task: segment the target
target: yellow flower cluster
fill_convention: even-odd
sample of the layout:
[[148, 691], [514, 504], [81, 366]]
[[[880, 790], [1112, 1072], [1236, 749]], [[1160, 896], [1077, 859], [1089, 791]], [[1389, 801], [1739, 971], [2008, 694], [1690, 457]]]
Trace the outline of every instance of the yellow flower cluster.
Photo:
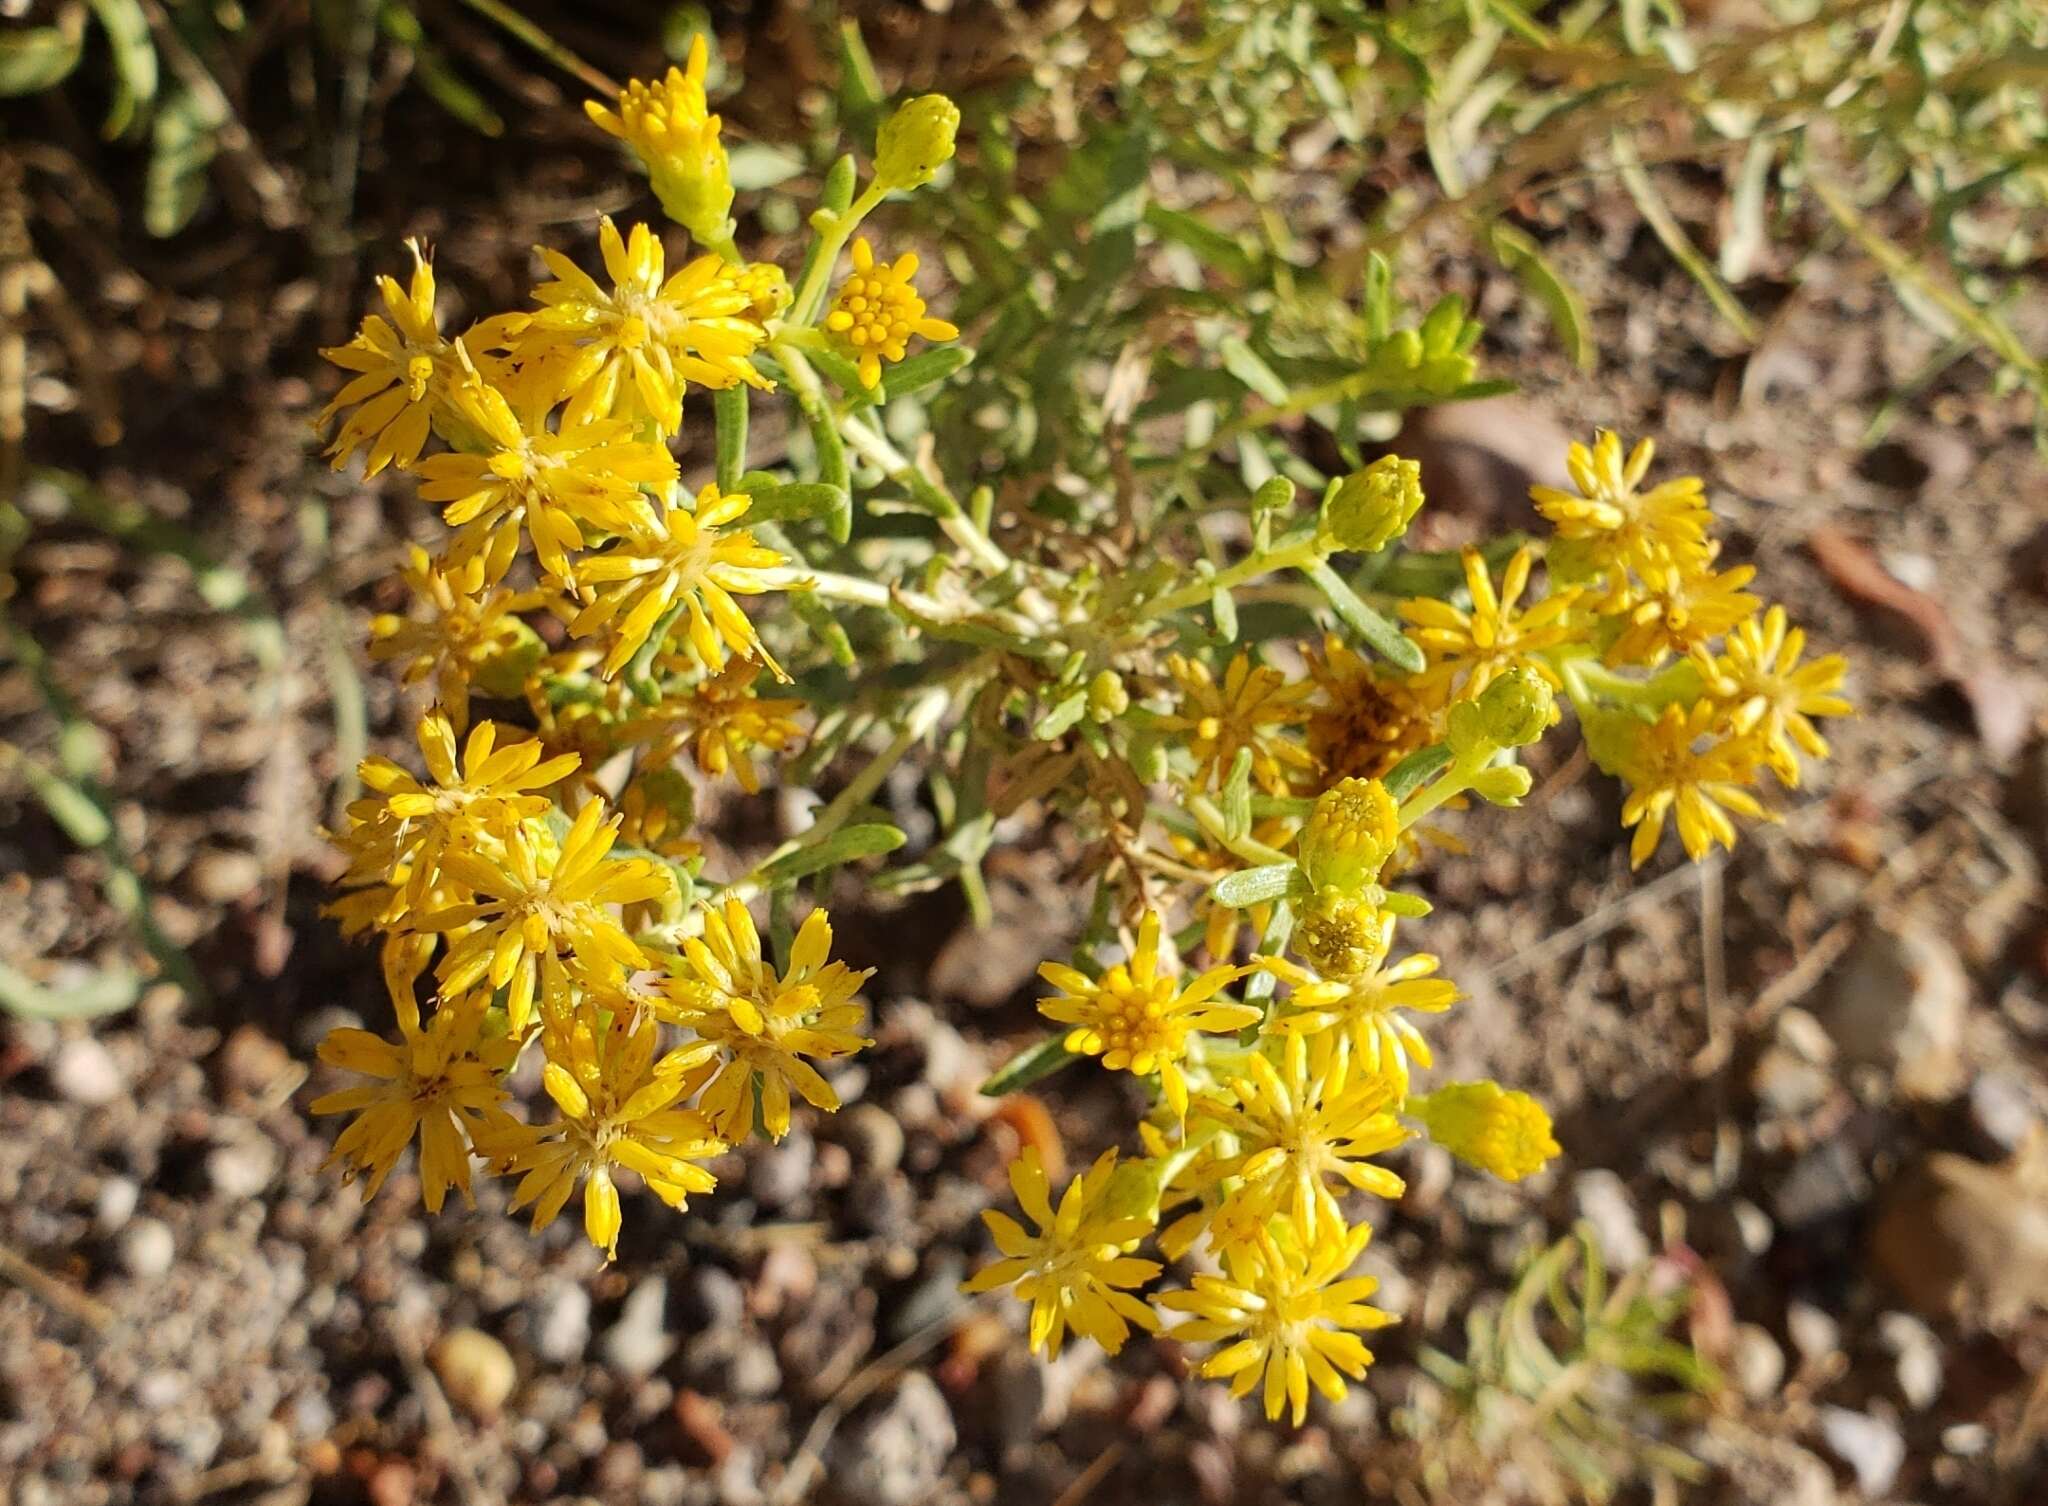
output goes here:
[[[1716, 569], [1711, 514], [1697, 480], [1641, 489], [1652, 451], [1605, 436], [1569, 456], [1579, 495], [1536, 491], [1556, 538], [1515, 549], [1497, 572], [1476, 549], [1456, 561], [1463, 600], [1416, 597], [1398, 603], [1415, 655], [1406, 669], [1336, 636], [1303, 648], [1298, 672], [1236, 650], [1220, 666], [1188, 650], [1163, 656], [1152, 681], [1120, 677], [1161, 748], [1149, 771], [1176, 786], [1186, 820], [1136, 893], [1141, 912], [1118, 961], [1043, 964], [1058, 1047], [1156, 1087], [1135, 1160], [1106, 1155], [1053, 1206], [1042, 1166], [1027, 1157], [1011, 1174], [1035, 1235], [999, 1211], [985, 1215], [1001, 1257], [969, 1283], [977, 1291], [1011, 1284], [1031, 1304], [1030, 1341], [1056, 1350], [1069, 1326], [1113, 1352], [1137, 1329], [1218, 1345], [1200, 1369], [1300, 1422], [1312, 1391], [1339, 1398], [1372, 1359], [1361, 1335], [1393, 1319], [1368, 1304], [1375, 1282], [1355, 1270], [1370, 1234], [1350, 1200], [1401, 1196], [1403, 1179], [1381, 1159], [1419, 1134], [1505, 1181], [1533, 1176], [1559, 1151], [1547, 1112], [1529, 1096], [1486, 1080], [1417, 1087], [1434, 1056], [1419, 1023], [1462, 997], [1432, 954], [1401, 949], [1398, 928], [1430, 907], [1393, 885], [1420, 856], [1431, 812], [1473, 800], [1514, 806], [1531, 785], [1513, 752], [1545, 735], [1571, 703], [1598, 760], [1627, 779], [1636, 862], [1646, 857], [1671, 810], [1690, 853], [1735, 837], [1720, 811], [1763, 812], [1746, 788], [1761, 769], [1796, 783], [1799, 757], [1826, 755], [1813, 718], [1846, 713], [1840, 658], [1802, 663], [1802, 635], [1745, 591], [1752, 569]], [[1312, 536], [1263, 545], [1272, 564], [1316, 571], [1331, 552], [1376, 552], [1402, 533], [1423, 503], [1414, 464], [1390, 459], [1332, 485]], [[1179, 941], [1208, 951], [1202, 971], [1181, 970], [1156, 884], [1198, 882]], [[1144, 1291], [1169, 1261], [1201, 1262], [1186, 1287]], [[1246, 918], [1257, 943], [1248, 961], [1237, 961]], [[1150, 1237], [1163, 1261], [1134, 1254]]]
[[[639, 155], [664, 206], [707, 250], [675, 267], [650, 226], [598, 224], [599, 275], [548, 247], [530, 305], [443, 335], [429, 254], [415, 242], [410, 285], [382, 279], [383, 309], [326, 356], [350, 376], [320, 417], [334, 464], [409, 471], [447, 529], [438, 555], [414, 545], [398, 575], [413, 608], [373, 620], [371, 653], [433, 696], [416, 724], [422, 774], [373, 756], [336, 841], [348, 860], [336, 912], [348, 933], [378, 936], [399, 1036], [336, 1030], [321, 1058], [366, 1080], [317, 1101], [316, 1111], [354, 1114], [333, 1155], [373, 1195], [416, 1141], [424, 1202], [438, 1210], [451, 1187], [470, 1198], [473, 1163], [517, 1179], [511, 1202], [545, 1226], [580, 1188], [586, 1232], [609, 1256], [616, 1254], [626, 1173], [674, 1208], [715, 1185], [707, 1163], [754, 1134], [786, 1135], [795, 1099], [831, 1112], [839, 1099], [821, 1068], [863, 1049], [862, 972], [830, 959], [832, 928], [822, 908], [803, 919], [778, 970], [740, 898], [698, 903], [693, 781], [678, 765], [758, 791], [759, 762], [801, 739], [803, 701], [756, 694], [760, 674], [788, 679], [741, 601], [810, 584], [748, 525], [754, 499], [722, 453], [719, 478], [685, 489], [673, 450], [691, 391], [772, 390], [759, 356], [801, 370], [802, 352], [837, 342], [855, 353], [867, 382], [915, 336], [953, 338], [953, 326], [925, 316], [911, 254], [881, 265], [864, 239], [822, 329], [792, 315], [793, 291], [779, 266], [742, 261], [731, 244], [732, 189], [717, 116], [706, 111], [707, 47], [700, 36], [685, 67], [589, 109], [592, 120]], [[957, 110], [929, 95], [886, 131], [874, 196], [926, 181], [951, 153]], [[511, 1112], [507, 1075], [532, 1051], [553, 1117], [525, 1123]], [[479, 699], [528, 724], [477, 719]], [[829, 272], [843, 235], [813, 262]]]

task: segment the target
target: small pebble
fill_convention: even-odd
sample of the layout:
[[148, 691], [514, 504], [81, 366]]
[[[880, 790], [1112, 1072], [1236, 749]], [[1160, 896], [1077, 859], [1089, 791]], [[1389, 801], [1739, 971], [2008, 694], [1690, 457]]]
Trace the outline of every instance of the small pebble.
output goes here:
[[1651, 1247], [1642, 1229], [1622, 1178], [1609, 1169], [1591, 1169], [1575, 1176], [1572, 1189], [1581, 1215], [1591, 1223], [1608, 1266], [1618, 1272], [1632, 1269], [1650, 1259]]
[[68, 1101], [89, 1106], [107, 1105], [120, 1097], [125, 1089], [122, 1075], [112, 1055], [103, 1044], [90, 1036], [80, 1036], [67, 1041], [59, 1047], [49, 1066], [49, 1077], [57, 1092]]
[[645, 1278], [629, 1294], [614, 1325], [606, 1331], [600, 1343], [605, 1363], [631, 1377], [642, 1378], [656, 1371], [675, 1347], [675, 1339], [664, 1330], [667, 1292], [666, 1279], [658, 1275]]
[[140, 1280], [150, 1280], [161, 1277], [170, 1270], [175, 1258], [175, 1241], [171, 1230], [162, 1220], [143, 1216], [129, 1224], [120, 1236], [119, 1253], [122, 1266], [132, 1276]]
[[113, 1176], [105, 1179], [100, 1185], [95, 1200], [95, 1228], [103, 1235], [113, 1235], [126, 1225], [138, 1206], [140, 1190], [138, 1183], [125, 1177]]
[[451, 1331], [433, 1346], [430, 1357], [434, 1370], [451, 1402], [474, 1417], [487, 1420], [497, 1415], [517, 1384], [516, 1366], [510, 1353], [498, 1339], [477, 1329], [465, 1327]]
[[749, 1338], [738, 1345], [726, 1369], [726, 1384], [732, 1395], [747, 1398], [758, 1398], [774, 1395], [781, 1386], [781, 1372], [772, 1347], [760, 1339]]
[[273, 1146], [266, 1141], [250, 1138], [219, 1146], [209, 1153], [205, 1163], [209, 1179], [216, 1193], [232, 1200], [245, 1200], [255, 1198], [268, 1187], [278, 1168], [278, 1155]]
[[1882, 1497], [1890, 1490], [1905, 1459], [1906, 1444], [1893, 1423], [1873, 1415], [1837, 1406], [1824, 1406], [1819, 1410], [1820, 1433], [1828, 1449], [1854, 1473], [1859, 1487], [1868, 1497]]
[[1787, 1309], [1787, 1328], [1793, 1344], [1808, 1365], [1821, 1365], [1840, 1351], [1841, 1344], [1841, 1330], [1838, 1322], [1816, 1306], [1805, 1302], [1792, 1302]]
[[1732, 1357], [1732, 1369], [1743, 1394], [1753, 1402], [1764, 1402], [1776, 1395], [1784, 1377], [1786, 1367], [1784, 1353], [1773, 1336], [1765, 1329], [1753, 1323], [1743, 1323], [1736, 1327]]
[[545, 1361], [555, 1364], [568, 1364], [581, 1357], [589, 1341], [590, 1333], [591, 1298], [585, 1285], [562, 1277], [548, 1282], [529, 1307], [535, 1351]]
[[1880, 1335], [1895, 1357], [1895, 1373], [1901, 1395], [1915, 1411], [1925, 1411], [1939, 1397], [1944, 1381], [1944, 1369], [1940, 1341], [1928, 1324], [1908, 1313], [1890, 1312], [1881, 1316], [1878, 1325]]
[[871, 1175], [885, 1176], [900, 1166], [905, 1146], [904, 1131], [893, 1116], [875, 1103], [859, 1103], [844, 1111], [836, 1120], [835, 1127], [852, 1154], [857, 1171]]

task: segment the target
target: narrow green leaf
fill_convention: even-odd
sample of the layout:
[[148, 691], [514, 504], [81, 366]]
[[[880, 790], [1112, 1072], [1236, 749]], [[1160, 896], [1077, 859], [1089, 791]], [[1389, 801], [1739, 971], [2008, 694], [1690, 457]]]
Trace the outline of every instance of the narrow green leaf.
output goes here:
[[1325, 561], [1304, 568], [1304, 572], [1322, 592], [1341, 622], [1377, 653], [1408, 673], [1419, 673], [1425, 668], [1425, 660], [1420, 648], [1402, 634], [1400, 630], [1362, 600]]
[[1235, 600], [1230, 591], [1220, 587], [1211, 593], [1211, 608], [1217, 637], [1225, 644], [1235, 643], [1239, 635], [1239, 623]]
[[1489, 242], [1496, 257], [1543, 306], [1559, 336], [1569, 359], [1584, 372], [1593, 370], [1597, 353], [1589, 334], [1583, 301], [1550, 263], [1535, 240], [1517, 228], [1497, 220], [1488, 227]]
[[1040, 741], [1053, 741], [1062, 736], [1079, 722], [1087, 708], [1087, 690], [1083, 688], [1070, 693], [1043, 713], [1033, 726], [1033, 736]]
[[1453, 755], [1447, 746], [1439, 744], [1415, 751], [1401, 760], [1381, 781], [1396, 802], [1404, 800], [1431, 778], [1451, 763]]
[[125, 134], [135, 122], [139, 112], [154, 102], [158, 86], [158, 61], [147, 19], [138, 0], [90, 0], [91, 6], [109, 42], [115, 77], [115, 92], [101, 133], [110, 140]]
[[984, 1096], [1001, 1097], [1030, 1086], [1064, 1068], [1079, 1057], [1065, 1048], [1063, 1032], [1048, 1037], [1016, 1054], [982, 1084], [980, 1091]]
[[131, 1007], [141, 995], [142, 979], [129, 968], [113, 968], [97, 971], [71, 985], [59, 987], [41, 985], [0, 961], [0, 1009], [19, 1016], [51, 1020], [88, 1018], [114, 1013]]
[[747, 515], [748, 521], [780, 521], [829, 517], [846, 503], [846, 488], [823, 482], [791, 482], [752, 492], [752, 504]]
[[[725, 494], [743, 490], [741, 483], [748, 443], [749, 402], [745, 387], [737, 385], [714, 392], [716, 480], [720, 491]], [[761, 499], [756, 495], [754, 504], [759, 507]]]
[[151, 153], [144, 179], [144, 225], [150, 234], [163, 239], [175, 234], [189, 222], [204, 201], [209, 167], [218, 149], [217, 131], [223, 123], [217, 104], [207, 102], [192, 90], [180, 88], [157, 110], [152, 123]]
[[1214, 903], [1233, 909], [1247, 908], [1277, 900], [1285, 895], [1297, 871], [1296, 865], [1291, 862], [1241, 870], [1225, 876], [1210, 886], [1209, 897]]
[[1287, 385], [1255, 351], [1239, 337], [1231, 336], [1220, 341], [1218, 349], [1226, 370], [1257, 395], [1276, 405], [1287, 403], [1290, 394]]
[[885, 372], [883, 387], [886, 399], [891, 400], [907, 396], [947, 379], [970, 364], [974, 358], [974, 352], [958, 345], [920, 352]]
[[734, 145], [729, 152], [729, 171], [733, 187], [740, 192], [759, 191], [784, 182], [802, 172], [805, 164], [800, 158], [764, 143], [749, 142]]
[[1254, 260], [1235, 239], [1196, 216], [1152, 203], [1143, 212], [1144, 223], [1165, 238], [1183, 246], [1212, 269], [1240, 282], [1251, 278], [1254, 268]]
[[57, 25], [41, 26], [0, 32], [0, 96], [18, 96], [38, 93], [63, 81], [78, 66], [83, 50], [83, 12], [73, 12]]
[[1253, 753], [1249, 747], [1239, 747], [1221, 793], [1222, 812], [1226, 837], [1234, 842], [1249, 835], [1252, 823], [1250, 779]]
[[885, 823], [847, 825], [814, 844], [803, 847], [764, 867], [761, 872], [762, 880], [769, 885], [791, 882], [840, 864], [895, 851], [907, 841], [906, 834], [896, 827]]

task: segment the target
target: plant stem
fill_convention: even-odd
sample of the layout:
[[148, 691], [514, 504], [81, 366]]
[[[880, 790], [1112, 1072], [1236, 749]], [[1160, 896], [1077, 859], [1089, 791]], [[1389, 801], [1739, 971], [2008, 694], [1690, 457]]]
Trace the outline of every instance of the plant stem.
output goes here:
[[886, 197], [887, 189], [873, 183], [842, 213], [834, 215], [822, 210], [811, 221], [820, 234], [816, 255], [793, 299], [786, 322], [800, 326], [814, 324], [823, 301], [823, 296], [840, 252], [859, 224]]
[[1323, 552], [1312, 532], [1282, 540], [1272, 549], [1263, 553], [1256, 552], [1235, 564], [1153, 600], [1145, 605], [1146, 617], [1156, 619], [1208, 601], [1217, 590], [1225, 590], [1266, 575], [1314, 564], [1323, 557]]

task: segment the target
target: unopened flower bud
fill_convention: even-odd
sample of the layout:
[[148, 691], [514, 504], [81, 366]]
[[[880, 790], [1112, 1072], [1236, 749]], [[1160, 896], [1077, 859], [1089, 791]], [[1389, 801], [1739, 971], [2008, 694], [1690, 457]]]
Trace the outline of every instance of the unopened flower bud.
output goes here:
[[1300, 836], [1297, 850], [1299, 864], [1311, 884], [1352, 894], [1377, 878], [1399, 836], [1399, 807], [1383, 784], [1375, 780], [1348, 777], [1320, 796]]
[[911, 100], [894, 112], [879, 130], [876, 149], [875, 182], [888, 190], [913, 189], [931, 181], [937, 169], [953, 157], [960, 114], [958, 107], [943, 94], [928, 94]]
[[1522, 746], [1539, 740], [1556, 719], [1556, 698], [1552, 686], [1542, 675], [1525, 668], [1513, 668], [1497, 676], [1476, 701], [1487, 734], [1500, 746]]
[[1368, 973], [1386, 956], [1392, 940], [1393, 919], [1367, 900], [1333, 888], [1322, 888], [1304, 905], [1292, 937], [1293, 950], [1313, 969], [1327, 979], [1342, 980]]
[[1430, 1137], [1457, 1158], [1511, 1182], [1540, 1170], [1560, 1149], [1552, 1135], [1552, 1123], [1545, 1109], [1526, 1093], [1505, 1090], [1491, 1080], [1449, 1084], [1408, 1102], [1408, 1111], [1421, 1119]]
[[1323, 501], [1319, 532], [1324, 543], [1334, 549], [1365, 553], [1379, 552], [1402, 535], [1424, 502], [1419, 462], [1390, 454], [1341, 479]]
[[722, 117], [708, 113], [704, 82], [709, 60], [706, 39], [700, 32], [693, 40], [686, 70], [670, 68], [664, 79], [653, 83], [631, 80], [619, 94], [615, 110], [591, 100], [585, 106], [587, 114], [602, 130], [627, 142], [647, 169], [652, 187], [665, 212], [699, 241], [715, 245], [731, 239], [730, 209], [734, 196], [726, 150], [720, 139]]
[[1107, 723], [1122, 715], [1129, 708], [1130, 698], [1120, 676], [1113, 670], [1106, 668], [1101, 670], [1091, 679], [1088, 689], [1088, 707], [1090, 716], [1099, 723]]

